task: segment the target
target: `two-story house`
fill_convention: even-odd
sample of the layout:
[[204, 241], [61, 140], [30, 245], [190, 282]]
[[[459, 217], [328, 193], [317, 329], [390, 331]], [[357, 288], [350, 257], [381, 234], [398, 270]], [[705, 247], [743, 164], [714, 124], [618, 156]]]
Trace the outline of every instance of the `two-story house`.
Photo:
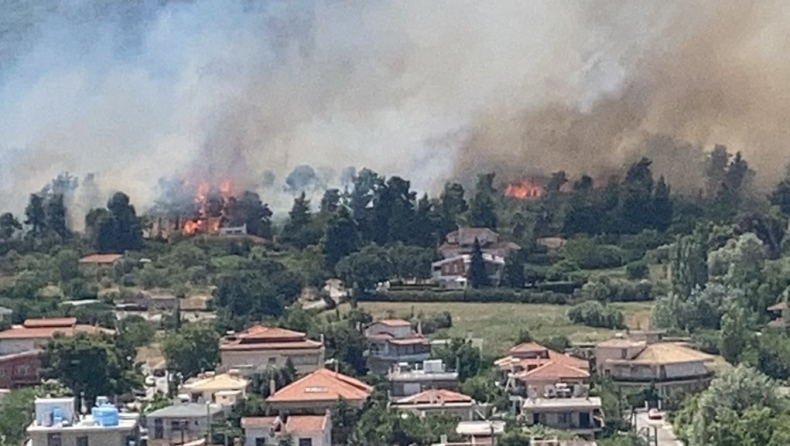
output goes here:
[[421, 366], [411, 365], [405, 363], [396, 365], [387, 375], [387, 379], [390, 383], [390, 400], [397, 400], [414, 395], [432, 389], [458, 390], [459, 384], [459, 377], [457, 371], [447, 371], [441, 360], [425, 360]]
[[325, 414], [327, 410], [333, 410], [341, 400], [353, 407], [361, 407], [371, 395], [373, 388], [356, 379], [328, 369], [322, 368], [311, 373], [276, 391], [266, 400], [271, 410], [283, 416], [296, 414], [301, 415], [307, 414], [320, 415]]
[[557, 384], [564, 384], [570, 386], [578, 386], [587, 384], [590, 378], [589, 365], [587, 361], [573, 357], [567, 354], [554, 351], [534, 342], [526, 342], [511, 348], [507, 356], [496, 361], [495, 364], [499, 369], [505, 383], [505, 387], [512, 392], [524, 394], [527, 387], [544, 388], [550, 388]]
[[148, 431], [148, 446], [168, 446], [174, 444], [183, 444], [187, 442], [205, 438], [211, 425], [224, 418], [224, 412], [222, 406], [213, 404], [178, 401], [173, 405], [150, 412], [145, 417], [145, 424]]
[[598, 343], [595, 348], [596, 367], [599, 374], [609, 376], [616, 385], [636, 389], [654, 386], [660, 398], [670, 398], [679, 393], [694, 392], [704, 389], [713, 378], [714, 372], [706, 365], [713, 360], [712, 356], [694, 350], [680, 343], [664, 342], [659, 335], [651, 333], [633, 333], [630, 338], [621, 337]]
[[246, 397], [246, 391], [250, 381], [239, 375], [238, 371], [231, 369], [228, 373], [222, 374], [216, 374], [213, 372], [206, 372], [188, 380], [180, 386], [179, 393], [184, 394], [189, 396], [192, 402], [207, 402], [220, 405], [226, 407], [232, 406]]
[[30, 441], [29, 446], [135, 446], [140, 444], [140, 432], [139, 415], [134, 413], [122, 414], [102, 396], [97, 399], [97, 405], [91, 410], [91, 414], [81, 416], [75, 412], [75, 397], [67, 398], [36, 398], [35, 403], [35, 418], [26, 431]]
[[267, 368], [284, 366], [289, 359], [300, 374], [309, 373], [323, 367], [324, 362], [325, 348], [322, 342], [308, 339], [304, 333], [273, 327], [256, 325], [241, 333], [228, 333], [220, 342], [220, 363], [219, 372], [225, 372], [235, 368], [245, 377]]
[[604, 428], [604, 415], [602, 411], [602, 400], [598, 397], [590, 397], [586, 391], [582, 392], [579, 386], [572, 391], [564, 385], [560, 384], [551, 389], [531, 387], [528, 390], [528, 396], [523, 401], [521, 408], [521, 417], [528, 426], [541, 425], [551, 428], [570, 432], [579, 437], [587, 439], [594, 439]]
[[511, 242], [505, 242], [501, 241], [498, 233], [488, 228], [461, 227], [457, 230], [449, 233], [446, 237], [445, 241], [438, 249], [443, 258], [447, 259], [457, 257], [464, 254], [471, 254], [475, 240], [480, 244], [482, 252], [498, 258], [503, 258], [509, 256], [512, 252], [520, 249], [519, 245]]
[[390, 408], [402, 411], [410, 412], [419, 416], [444, 415], [449, 415], [458, 418], [463, 421], [472, 421], [480, 418], [485, 409], [481, 406], [471, 397], [461, 393], [443, 389], [430, 389], [417, 394], [396, 400], [390, 403]]
[[332, 446], [332, 427], [330, 411], [323, 415], [291, 415], [284, 418], [279, 416], [271, 417], [245, 417], [241, 419], [241, 426], [244, 431], [245, 442], [243, 446], [263, 446], [280, 444], [286, 437], [290, 437], [291, 444], [295, 446]]
[[387, 319], [374, 322], [367, 327], [365, 334], [368, 344], [368, 350], [366, 351], [368, 367], [375, 374], [385, 374], [396, 364], [403, 363], [414, 364], [430, 359], [431, 353], [431, 345], [430, 340], [414, 330], [408, 321], [397, 319]]

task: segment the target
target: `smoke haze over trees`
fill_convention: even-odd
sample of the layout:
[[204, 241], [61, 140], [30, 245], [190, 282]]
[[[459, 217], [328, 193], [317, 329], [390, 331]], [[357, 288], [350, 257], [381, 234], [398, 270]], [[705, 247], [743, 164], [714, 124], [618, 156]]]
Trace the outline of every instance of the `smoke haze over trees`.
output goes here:
[[[128, 192], [140, 209], [155, 202], [155, 183], [163, 177], [233, 178], [241, 190], [261, 190], [276, 177], [281, 185], [298, 166], [313, 165], [316, 183], [350, 165], [367, 166], [383, 174], [407, 176], [418, 191], [438, 191], [447, 179], [467, 179], [482, 171], [495, 171], [500, 178], [564, 169], [571, 177], [584, 170], [595, 178], [644, 154], [654, 161], [653, 168], [679, 191], [703, 188], [704, 158], [701, 151], [721, 142], [750, 160], [762, 185], [774, 182], [782, 170], [773, 158], [785, 150], [790, 104], [781, 93], [790, 79], [782, 43], [788, 40], [788, 5], [780, 0], [641, 3], [615, 0], [576, 3], [448, 0], [430, 2], [232, 1], [165, 1], [83, 2], [3, 0], [0, 32], [0, 142], [2, 191], [35, 191], [61, 171], [95, 175], [104, 202], [117, 190]], [[3, 207], [24, 207], [14, 195], [4, 194]]]

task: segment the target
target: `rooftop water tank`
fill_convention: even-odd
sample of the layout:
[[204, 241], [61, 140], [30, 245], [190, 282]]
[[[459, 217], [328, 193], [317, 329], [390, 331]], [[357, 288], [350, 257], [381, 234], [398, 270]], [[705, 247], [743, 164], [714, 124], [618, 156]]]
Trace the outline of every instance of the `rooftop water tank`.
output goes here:
[[115, 406], [109, 403], [107, 397], [97, 397], [96, 406], [91, 410], [94, 421], [99, 425], [103, 427], [109, 427], [118, 426], [119, 422], [119, 411]]

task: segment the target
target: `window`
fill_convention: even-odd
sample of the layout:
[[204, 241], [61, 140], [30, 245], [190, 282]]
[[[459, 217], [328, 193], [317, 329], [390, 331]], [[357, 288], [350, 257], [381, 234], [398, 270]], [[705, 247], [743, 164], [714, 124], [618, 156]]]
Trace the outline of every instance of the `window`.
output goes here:
[[49, 433], [47, 436], [47, 446], [62, 446], [62, 442], [60, 433]]
[[76, 439], [76, 446], [89, 446], [88, 436], [78, 436]]
[[170, 428], [171, 432], [176, 432], [180, 431], [182, 427], [179, 421], [177, 420], [173, 421], [171, 421], [171, 426]]
[[264, 438], [256, 438], [255, 441], [255, 446], [266, 446], [266, 439]]
[[558, 425], [562, 426], [567, 425], [570, 423], [571, 416], [570, 415], [572, 414], [565, 412], [557, 413]]
[[276, 365], [277, 361], [277, 358], [275, 357], [269, 357], [268, 360], [268, 364], [271, 365]]
[[157, 439], [163, 439], [164, 437], [163, 427], [163, 423], [162, 419], [158, 418], [154, 420], [154, 438]]
[[298, 446], [312, 446], [312, 439], [310, 438], [300, 438], [298, 441]]

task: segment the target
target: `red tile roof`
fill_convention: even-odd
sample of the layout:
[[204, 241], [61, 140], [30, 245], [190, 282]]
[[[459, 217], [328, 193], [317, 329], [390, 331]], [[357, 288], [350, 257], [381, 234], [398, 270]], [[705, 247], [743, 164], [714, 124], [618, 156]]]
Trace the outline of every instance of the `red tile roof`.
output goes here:
[[309, 415], [303, 416], [292, 415], [288, 417], [285, 427], [285, 432], [288, 434], [303, 432], [314, 432], [323, 431], [326, 427], [328, 421], [326, 415], [322, 416]]
[[279, 421], [279, 417], [241, 417], [241, 427], [245, 429], [251, 428], [254, 429], [258, 429], [275, 427]]
[[60, 333], [66, 336], [71, 336], [78, 332], [95, 333], [101, 332], [110, 334], [114, 331], [103, 328], [88, 325], [76, 324], [76, 318], [60, 318], [58, 319], [30, 319], [25, 321], [23, 325], [16, 325], [7, 330], [0, 332], [0, 339], [39, 339], [52, 338], [56, 333]]
[[120, 254], [94, 254], [83, 257], [79, 261], [80, 263], [87, 264], [112, 264], [124, 256]]
[[473, 399], [469, 396], [448, 390], [442, 389], [432, 389], [407, 397], [398, 400], [396, 404], [411, 405], [429, 405], [449, 403], [472, 403]]
[[590, 377], [589, 371], [559, 362], [554, 362], [552, 361], [538, 367], [522, 375], [524, 379], [535, 379], [539, 378], [556, 379], [585, 379]]
[[300, 332], [274, 327], [269, 327], [256, 325], [243, 332], [233, 336], [227, 336], [223, 338], [220, 344], [220, 350], [276, 350], [299, 349], [318, 349], [322, 348], [322, 343], [308, 339], [305, 334]]
[[[521, 377], [544, 378], [552, 377], [581, 378], [589, 377], [589, 363], [585, 360], [574, 358], [569, 355], [548, 349], [536, 343], [531, 342], [518, 345], [510, 350], [511, 355], [498, 359], [495, 363], [501, 370], [517, 371]], [[535, 376], [529, 373], [536, 372], [548, 365], [554, 365], [545, 369]], [[521, 355], [546, 352], [535, 356], [524, 357]], [[576, 370], [581, 370], [582, 374], [577, 373]], [[571, 376], [558, 376], [565, 374]]]
[[288, 385], [278, 391], [266, 400], [270, 402], [288, 402], [340, 400], [357, 401], [367, 399], [372, 392], [373, 388], [356, 379], [327, 369], [319, 369]]
[[523, 343], [516, 346], [510, 349], [510, 355], [514, 354], [532, 352], [539, 352], [548, 350], [547, 348], [539, 344], [532, 342], [526, 342], [528, 343]]

